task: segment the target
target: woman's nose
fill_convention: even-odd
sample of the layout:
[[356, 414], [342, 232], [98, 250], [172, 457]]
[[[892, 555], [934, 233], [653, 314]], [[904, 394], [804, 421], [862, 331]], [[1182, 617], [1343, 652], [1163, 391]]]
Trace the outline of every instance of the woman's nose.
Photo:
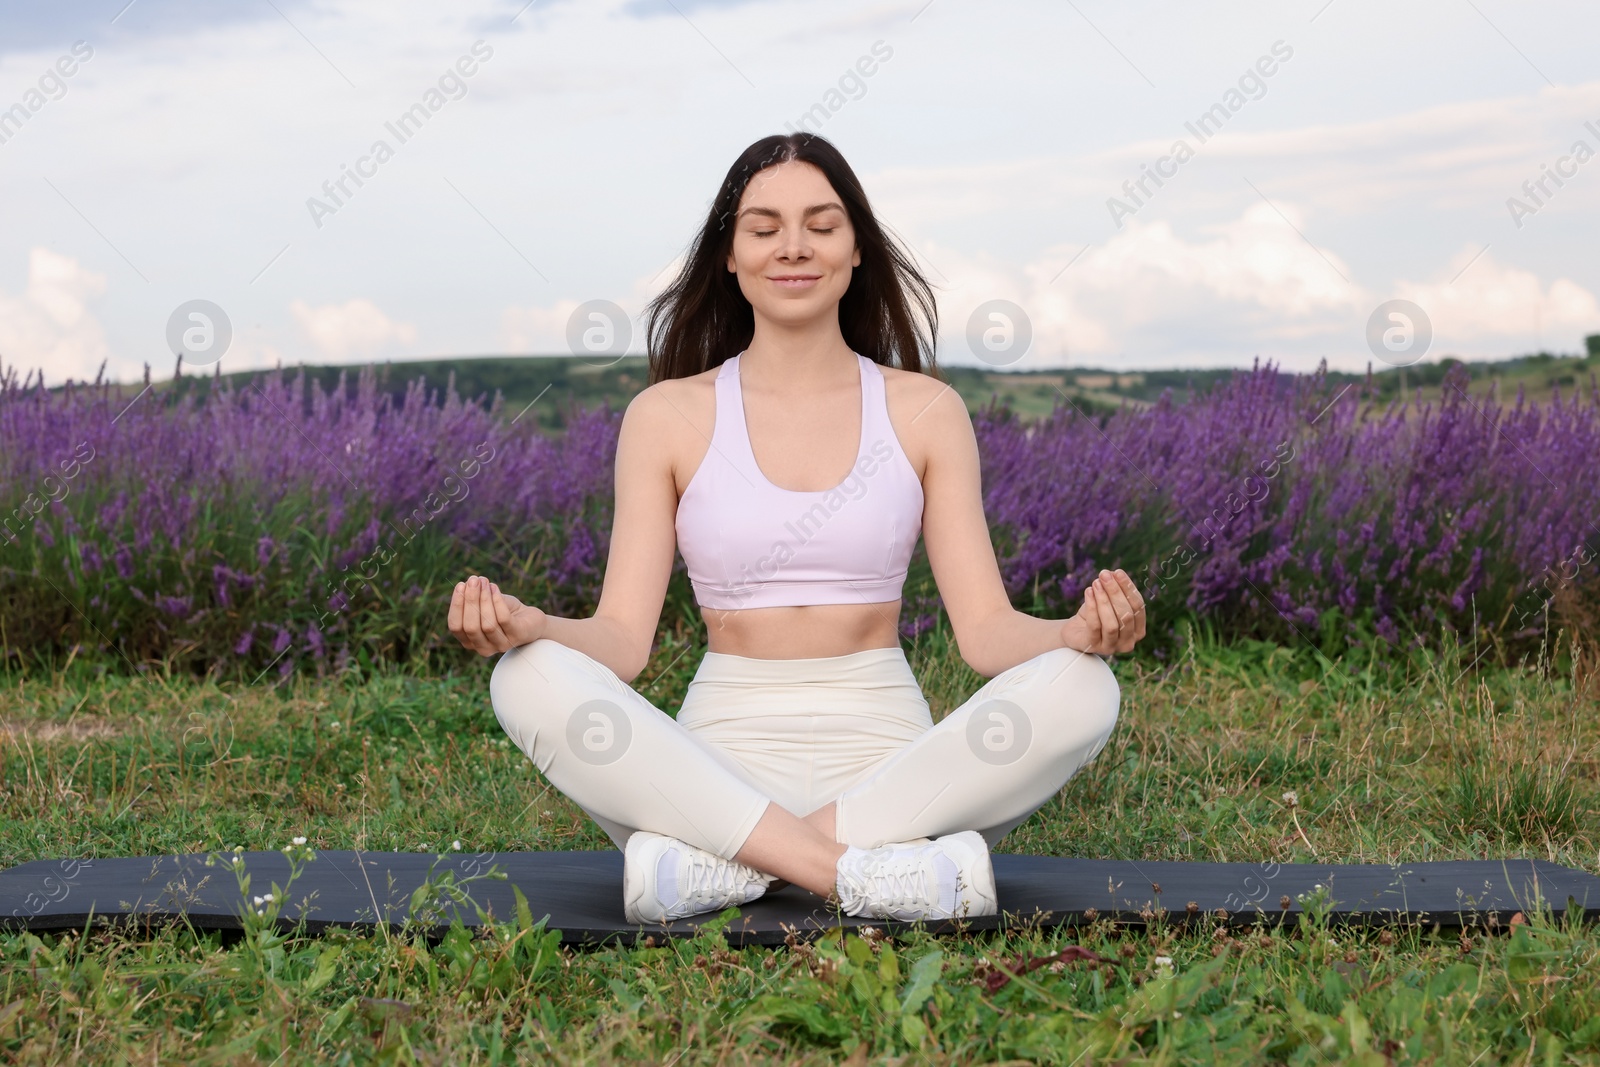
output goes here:
[[799, 231], [784, 230], [782, 236], [782, 242], [778, 252], [779, 257], [787, 260], [808, 258], [809, 254], [809, 240], [803, 228]]

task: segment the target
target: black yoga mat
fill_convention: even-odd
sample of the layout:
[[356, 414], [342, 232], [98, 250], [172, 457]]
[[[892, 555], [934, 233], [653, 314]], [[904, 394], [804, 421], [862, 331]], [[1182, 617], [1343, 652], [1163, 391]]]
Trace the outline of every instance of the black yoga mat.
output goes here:
[[[690, 936], [714, 913], [647, 927], [627, 924], [622, 913], [622, 853], [611, 851], [449, 854], [319, 851], [291, 885], [289, 858], [280, 852], [240, 852], [252, 883], [243, 897], [228, 852], [209, 868], [204, 854], [32, 861], [0, 872], [0, 927], [40, 931], [84, 928], [92, 912], [116, 922], [158, 925], [184, 915], [196, 929], [239, 929], [241, 914], [276, 883], [287, 888], [278, 924], [288, 928], [304, 916], [310, 934], [334, 927], [402, 926], [415, 892], [429, 876], [436, 887], [450, 876], [470, 901], [439, 899], [433, 916], [419, 916], [436, 936], [457, 916], [468, 928], [481, 925], [474, 903], [496, 921], [516, 921], [513, 884], [522, 890], [535, 921], [544, 916], [567, 944], [630, 943], [647, 935]], [[1571, 907], [1590, 920], [1600, 917], [1600, 877], [1543, 860], [1517, 859], [1356, 865], [1134, 861], [995, 854], [993, 861], [1002, 915], [925, 925], [940, 932], [1083, 922], [1098, 916], [1133, 922], [1226, 918], [1231, 925], [1297, 920], [1302, 910], [1296, 898], [1320, 883], [1331, 891], [1331, 920], [1371, 925], [1419, 923], [1448, 927], [1507, 923], [1516, 911], [1530, 912], [1540, 900], [1560, 917]], [[733, 944], [779, 944], [792, 932], [805, 939], [833, 926], [903, 929], [909, 925], [840, 915], [811, 893], [790, 885], [745, 906], [724, 933]], [[497, 868], [507, 879], [476, 878]]]

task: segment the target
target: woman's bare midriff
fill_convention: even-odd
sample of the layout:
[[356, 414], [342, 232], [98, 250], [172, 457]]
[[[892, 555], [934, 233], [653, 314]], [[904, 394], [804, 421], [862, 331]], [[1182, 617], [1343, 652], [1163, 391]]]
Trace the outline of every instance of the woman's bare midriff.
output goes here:
[[899, 647], [898, 622], [901, 600], [874, 604], [836, 604], [750, 608], [731, 610], [701, 609], [706, 626], [710, 652], [762, 659], [791, 659], [839, 656], [874, 648]]

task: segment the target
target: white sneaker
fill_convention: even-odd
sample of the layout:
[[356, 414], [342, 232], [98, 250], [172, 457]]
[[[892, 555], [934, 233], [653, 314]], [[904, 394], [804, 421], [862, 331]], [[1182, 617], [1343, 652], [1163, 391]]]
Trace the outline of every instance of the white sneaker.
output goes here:
[[838, 861], [837, 892], [845, 914], [908, 921], [997, 914], [997, 897], [987, 843], [977, 831], [966, 831], [927, 841], [892, 843], [872, 849], [848, 848]]
[[749, 902], [764, 894], [776, 877], [662, 834], [638, 830], [629, 836], [624, 853], [624, 916], [629, 923], [665, 922]]

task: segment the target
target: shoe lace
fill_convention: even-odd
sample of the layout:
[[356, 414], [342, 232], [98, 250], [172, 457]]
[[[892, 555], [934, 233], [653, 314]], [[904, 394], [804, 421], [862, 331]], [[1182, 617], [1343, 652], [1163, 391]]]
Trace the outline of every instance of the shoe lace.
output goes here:
[[686, 887], [686, 898], [698, 902], [710, 902], [731, 898], [740, 885], [738, 865], [716, 855], [698, 849], [685, 853], [680, 851], [680, 862], [686, 864], [684, 879]]
[[930, 899], [936, 899], [936, 888], [932, 882], [929, 869], [920, 851], [880, 859], [874, 858], [864, 863], [860, 889], [868, 893], [875, 902], [886, 907], [903, 907], [913, 905], [926, 905]]

